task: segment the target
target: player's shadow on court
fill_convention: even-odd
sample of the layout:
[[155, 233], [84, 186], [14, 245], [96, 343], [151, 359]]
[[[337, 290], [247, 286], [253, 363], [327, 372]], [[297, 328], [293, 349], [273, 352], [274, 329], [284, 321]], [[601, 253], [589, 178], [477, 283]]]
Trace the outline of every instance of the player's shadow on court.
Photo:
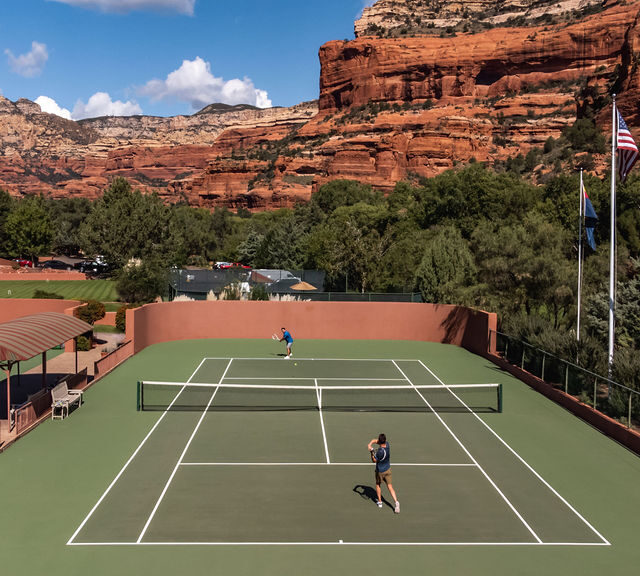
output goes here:
[[[375, 488], [370, 486], [360, 485], [356, 485], [352, 490], [365, 500], [370, 500], [373, 504], [377, 504], [377, 494]], [[382, 502], [387, 506], [393, 510], [395, 507], [382, 496]]]

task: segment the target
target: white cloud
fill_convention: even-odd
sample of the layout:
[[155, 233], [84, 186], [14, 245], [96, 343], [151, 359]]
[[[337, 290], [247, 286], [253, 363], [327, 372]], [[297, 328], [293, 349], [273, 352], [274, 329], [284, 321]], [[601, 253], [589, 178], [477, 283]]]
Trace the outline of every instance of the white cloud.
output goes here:
[[214, 76], [211, 72], [210, 64], [198, 56], [192, 61], [184, 60], [180, 68], [170, 73], [165, 80], [153, 79], [139, 90], [140, 94], [150, 97], [154, 100], [170, 99], [188, 102], [195, 111], [213, 103], [223, 103], [232, 105], [241, 104], [249, 104], [262, 108], [272, 107], [267, 91], [256, 89], [250, 78], [226, 80]]
[[72, 116], [70, 111], [66, 109], [59, 106], [56, 101], [49, 97], [41, 95], [35, 101], [40, 107], [42, 111], [48, 113], [56, 115], [64, 118], [70, 120]]
[[84, 8], [95, 9], [105, 12], [127, 13], [133, 11], [142, 11], [146, 10], [157, 11], [173, 11], [184, 14], [193, 15], [196, 0], [50, 0]]
[[40, 75], [48, 59], [48, 54], [46, 45], [35, 41], [32, 41], [32, 51], [15, 57], [11, 50], [6, 49], [5, 53], [8, 57], [9, 64], [13, 72], [22, 76], [30, 78]]
[[71, 116], [75, 120], [105, 116], [128, 116], [142, 114], [142, 108], [135, 102], [129, 101], [125, 102], [119, 101], [113, 101], [108, 93], [102, 92], [98, 92], [91, 96], [86, 104], [80, 100], [75, 105]]

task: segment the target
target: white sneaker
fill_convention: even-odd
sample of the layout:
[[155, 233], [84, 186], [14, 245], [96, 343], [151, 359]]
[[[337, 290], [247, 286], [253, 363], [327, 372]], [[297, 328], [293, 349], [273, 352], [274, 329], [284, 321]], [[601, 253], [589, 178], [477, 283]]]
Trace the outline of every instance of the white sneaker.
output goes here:
[[401, 513], [400, 512], [400, 505], [399, 501], [396, 501], [395, 503], [395, 507], [394, 512], [397, 514]]
[[290, 355], [286, 355], [288, 356], [285, 356], [285, 359], [290, 359]]
[[380, 501], [378, 501], [377, 504], [378, 508], [382, 508], [383, 507], [383, 503]]

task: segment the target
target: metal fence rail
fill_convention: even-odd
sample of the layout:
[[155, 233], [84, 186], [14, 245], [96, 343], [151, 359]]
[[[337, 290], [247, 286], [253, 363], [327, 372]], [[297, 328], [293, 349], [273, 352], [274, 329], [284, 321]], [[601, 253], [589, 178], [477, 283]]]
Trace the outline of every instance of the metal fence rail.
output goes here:
[[530, 373], [556, 388], [561, 390], [624, 424], [629, 428], [637, 428], [640, 424], [640, 392], [581, 367], [525, 342], [492, 329], [490, 346], [495, 345], [495, 350], [508, 362]]
[[[237, 267], [223, 270], [189, 269], [171, 270], [169, 281], [169, 301], [181, 295], [196, 300], [205, 300], [210, 292], [218, 296], [234, 286], [238, 288], [243, 299], [247, 298], [250, 291], [257, 287], [262, 287], [269, 296], [294, 296], [301, 300], [356, 302], [423, 302], [421, 293], [370, 293], [348, 292], [324, 292], [326, 273], [320, 270], [277, 270], [263, 269], [249, 270]], [[307, 284], [309, 289], [300, 286], [301, 282]]]

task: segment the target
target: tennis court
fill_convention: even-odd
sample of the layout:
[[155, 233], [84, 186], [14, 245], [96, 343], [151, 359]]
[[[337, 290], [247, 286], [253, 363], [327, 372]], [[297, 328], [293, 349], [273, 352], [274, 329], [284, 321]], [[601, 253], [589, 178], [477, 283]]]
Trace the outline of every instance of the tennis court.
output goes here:
[[[442, 381], [422, 360], [358, 359], [204, 358], [186, 383], [141, 382], [138, 392], [138, 409], [161, 412], [161, 417], [69, 541], [69, 545], [377, 545], [609, 545], [605, 538], [491, 429], [491, 418], [500, 418], [501, 385], [489, 383], [466, 385]], [[393, 473], [402, 507], [401, 514], [394, 516], [390, 498], [381, 510], [376, 505], [374, 475], [365, 444], [383, 431], [391, 441]]]
[[[64, 421], [46, 422], [0, 455], [0, 553], [7, 572], [15, 575], [124, 574], [319, 574], [334, 573], [365, 574], [382, 570], [403, 574], [499, 575], [579, 574], [588, 576], [634, 567], [640, 560], [637, 480], [640, 476], [639, 458], [485, 360], [455, 346], [420, 342], [299, 340], [292, 363], [281, 358], [282, 346], [269, 340], [193, 340], [154, 345], [136, 355], [85, 393], [85, 405]], [[397, 516], [388, 505], [379, 510], [373, 501], [374, 471], [365, 446], [382, 431], [390, 442], [394, 486], [402, 507]], [[167, 402], [176, 398], [175, 388], [142, 387], [143, 410], [137, 411], [137, 381], [208, 384], [199, 391], [192, 387], [167, 411]], [[498, 412], [495, 387], [476, 394], [452, 386], [501, 383], [504, 411]], [[433, 409], [415, 391], [412, 402], [404, 394], [417, 387]], [[452, 390], [471, 410], [452, 396]]]

